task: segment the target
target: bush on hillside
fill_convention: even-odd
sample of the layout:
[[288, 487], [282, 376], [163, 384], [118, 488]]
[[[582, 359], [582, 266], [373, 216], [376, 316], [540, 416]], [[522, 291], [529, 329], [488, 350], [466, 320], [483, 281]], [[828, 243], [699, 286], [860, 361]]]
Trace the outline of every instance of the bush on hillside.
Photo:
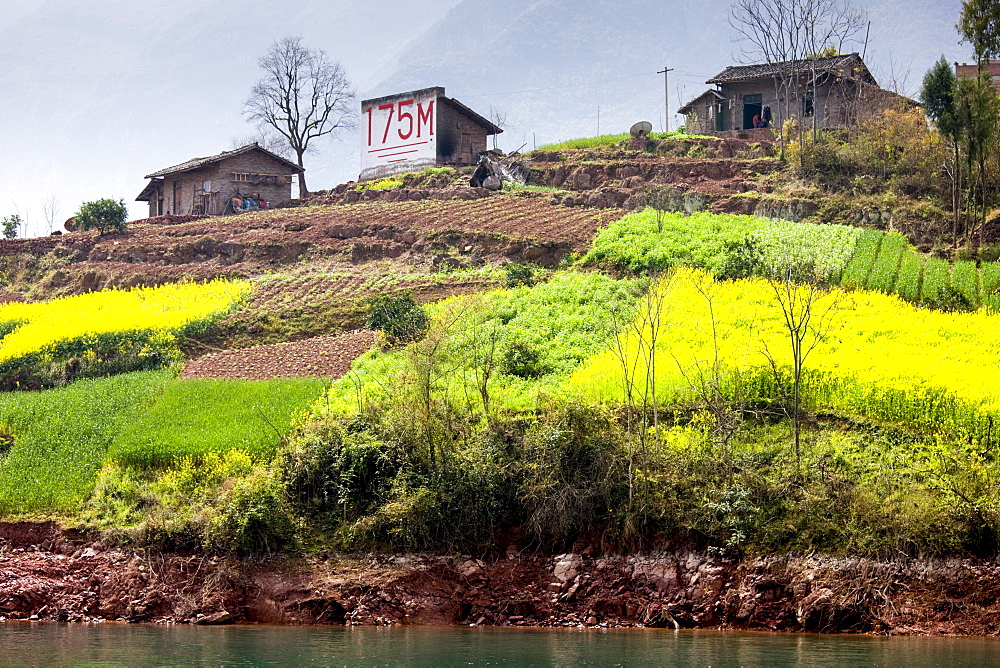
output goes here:
[[85, 231], [95, 227], [101, 236], [108, 232], [124, 233], [126, 229], [126, 224], [128, 213], [123, 200], [117, 201], [105, 198], [96, 201], [83, 203], [75, 217], [75, 224]]
[[534, 268], [529, 265], [517, 263], [509, 263], [504, 266], [504, 286], [507, 288], [513, 288], [521, 286], [531, 287], [534, 283], [534, 276], [535, 272]]
[[391, 343], [403, 343], [418, 340], [424, 335], [428, 326], [428, 318], [426, 312], [414, 299], [411, 292], [396, 296], [384, 294], [378, 295], [370, 299], [367, 326], [370, 329], [383, 332]]

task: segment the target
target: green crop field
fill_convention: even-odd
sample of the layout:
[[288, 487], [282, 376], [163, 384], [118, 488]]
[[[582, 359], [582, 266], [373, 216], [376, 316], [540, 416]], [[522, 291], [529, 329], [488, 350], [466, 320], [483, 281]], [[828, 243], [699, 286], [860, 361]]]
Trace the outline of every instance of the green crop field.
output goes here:
[[644, 274], [684, 266], [704, 269], [721, 278], [780, 274], [785, 267], [808, 267], [815, 277], [853, 289], [866, 289], [900, 296], [913, 302], [940, 306], [942, 297], [947, 300], [947, 289], [952, 286], [973, 309], [983, 304], [995, 310], [1000, 308], [1000, 297], [994, 292], [1000, 288], [1000, 264], [992, 262], [957, 261], [953, 267], [941, 258], [925, 258], [900, 234], [835, 225], [805, 224], [740, 215], [699, 213], [691, 215], [668, 213], [662, 217], [662, 230], [658, 230], [655, 212], [648, 210], [627, 215], [600, 230], [584, 260], [585, 264], [637, 274]]
[[127, 465], [141, 468], [166, 466], [183, 457], [201, 457], [210, 452], [220, 453], [235, 449], [257, 458], [272, 454], [294, 419], [309, 408], [310, 404], [320, 395], [328, 382], [318, 378], [295, 378], [258, 381], [239, 380], [191, 379], [170, 383], [149, 409], [136, 416], [117, 434], [108, 451], [108, 459]]
[[109, 447], [119, 430], [147, 408], [170, 381], [170, 373], [166, 371], [135, 372], [110, 378], [82, 380], [66, 387], [33, 393], [21, 392], [0, 394], [0, 424], [13, 441], [11, 450], [0, 462], [0, 513], [67, 512], [76, 509], [92, 488], [96, 471], [104, 461]]
[[137, 467], [163, 466], [186, 457], [198, 457], [210, 452], [239, 450], [257, 458], [272, 454], [296, 415], [302, 414], [323, 391], [325, 379], [304, 379], [264, 381], [176, 380], [167, 369], [78, 381], [66, 387], [31, 393], [23, 392], [0, 394], [0, 425], [14, 443], [8, 454], [0, 459], [0, 513], [72, 512], [92, 490], [98, 468], [113, 460]]
[[875, 262], [866, 285], [868, 289], [886, 293], [891, 293], [896, 282], [901, 258], [905, 251], [910, 247], [906, 238], [898, 234], [891, 234], [883, 236]]

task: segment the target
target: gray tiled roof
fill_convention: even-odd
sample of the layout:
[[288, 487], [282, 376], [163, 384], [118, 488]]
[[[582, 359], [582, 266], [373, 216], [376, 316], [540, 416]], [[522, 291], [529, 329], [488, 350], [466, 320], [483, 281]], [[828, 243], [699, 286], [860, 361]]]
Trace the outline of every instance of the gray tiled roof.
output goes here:
[[730, 66], [710, 79], [706, 83], [722, 84], [773, 78], [778, 75], [797, 72], [804, 73], [811, 72], [814, 64], [818, 73], [835, 73], [850, 78], [861, 78], [872, 84], [876, 83], [874, 78], [858, 54], [854, 53], [831, 57], [737, 66]]
[[236, 149], [211, 156], [192, 159], [147, 175], [143, 178], [155, 178], [171, 174], [193, 170], [221, 160], [255, 150], [262, 152], [283, 163], [294, 173], [298, 173], [304, 170], [294, 163], [261, 147], [256, 142]]

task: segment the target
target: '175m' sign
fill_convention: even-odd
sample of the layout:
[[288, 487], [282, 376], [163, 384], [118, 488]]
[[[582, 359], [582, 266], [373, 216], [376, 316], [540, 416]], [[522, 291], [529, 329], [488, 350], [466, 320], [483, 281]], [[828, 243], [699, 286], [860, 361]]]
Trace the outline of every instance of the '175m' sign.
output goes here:
[[362, 102], [362, 163], [361, 180], [367, 180], [435, 165], [436, 155], [435, 134], [437, 106], [436, 92], [428, 94], [409, 94]]

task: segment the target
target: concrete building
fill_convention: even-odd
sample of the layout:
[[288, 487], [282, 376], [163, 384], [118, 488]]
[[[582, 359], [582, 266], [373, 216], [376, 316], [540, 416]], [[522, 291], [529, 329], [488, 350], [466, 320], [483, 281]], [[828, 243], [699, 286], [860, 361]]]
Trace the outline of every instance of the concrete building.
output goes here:
[[881, 88], [859, 55], [855, 53], [813, 59], [728, 67], [705, 83], [716, 85], [681, 107], [677, 112], [686, 116], [688, 133], [707, 134], [726, 131], [752, 129], [754, 116], [764, 117], [770, 115], [770, 127], [779, 127], [784, 120], [794, 117], [812, 124], [814, 118], [819, 128], [844, 128], [854, 126], [859, 119], [894, 105], [916, 103]]
[[295, 163], [264, 149], [255, 143], [208, 157], [198, 158], [146, 175], [150, 181], [135, 200], [149, 202], [149, 216], [169, 214], [179, 215], [200, 214], [216, 215], [233, 212], [233, 198], [247, 198], [273, 207], [291, 201], [291, 185], [295, 176], [305, 171]]
[[472, 165], [478, 163], [478, 153], [486, 150], [488, 136], [501, 133], [502, 129], [453, 98], [446, 97], [444, 87], [434, 87], [361, 101], [361, 172], [358, 180], [365, 181], [401, 173], [415, 171], [428, 167]]

